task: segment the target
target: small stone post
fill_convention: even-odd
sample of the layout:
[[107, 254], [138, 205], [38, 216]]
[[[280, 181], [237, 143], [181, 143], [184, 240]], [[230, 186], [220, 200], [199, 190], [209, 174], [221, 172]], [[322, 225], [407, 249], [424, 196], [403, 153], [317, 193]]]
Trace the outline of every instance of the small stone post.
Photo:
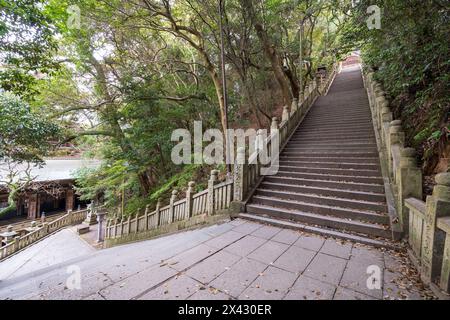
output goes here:
[[20, 245], [19, 240], [20, 240], [20, 236], [15, 236], [14, 239], [14, 252], [16, 252], [20, 249]]
[[398, 145], [403, 148], [405, 135], [402, 130], [401, 123], [399, 120], [395, 120], [390, 123], [389, 132], [389, 139], [387, 145], [387, 152], [388, 156], [390, 176], [394, 176], [395, 172], [393, 172], [393, 166], [392, 149], [393, 145]]
[[214, 189], [214, 185], [217, 183], [218, 175], [218, 170], [213, 170], [212, 169], [210, 178], [208, 182], [208, 186], [207, 203], [207, 209], [208, 215], [214, 215], [215, 209]]
[[411, 197], [422, 199], [422, 172], [417, 166], [415, 155], [415, 150], [412, 148], [406, 148], [401, 150], [400, 164], [396, 172], [398, 191], [398, 213], [403, 231], [405, 235], [409, 235], [409, 211], [404, 204], [404, 199]]
[[70, 208], [67, 212], [68, 218], [68, 224], [70, 225], [74, 224], [73, 217], [73, 212]]
[[274, 132], [272, 132], [272, 130], [274, 130], [278, 129], [278, 121], [277, 117], [273, 117], [272, 120], [271, 127], [271, 134], [272, 136]]
[[104, 222], [106, 214], [107, 213], [102, 210], [101, 210], [97, 212], [96, 216], [98, 224], [97, 237], [97, 242], [103, 242], [104, 240]]
[[435, 176], [435, 180], [437, 184], [434, 188], [432, 195], [427, 197], [422, 246], [421, 269], [421, 277], [425, 284], [429, 284], [436, 281], [439, 275], [442, 265], [445, 236], [444, 232], [437, 228], [437, 218], [450, 216], [450, 173], [442, 173]]
[[43, 235], [47, 235], [49, 231], [49, 227], [47, 222], [44, 222], [42, 225], [42, 231]]
[[149, 205], [146, 205], [144, 214], [145, 216], [144, 220], [145, 226], [144, 230], [148, 230], [148, 224], [149, 212], [150, 208], [149, 210]]
[[174, 189], [170, 198], [169, 209], [169, 224], [173, 222], [175, 217], [174, 214], [175, 216], [174, 204], [176, 200], [178, 194], [178, 190]]
[[186, 194], [185, 219], [189, 219], [193, 214], [193, 196], [195, 183], [194, 181], [190, 181], [188, 184], [188, 188], [186, 192]]
[[282, 117], [282, 122], [285, 122], [289, 120], [289, 110], [287, 105], [286, 104], [283, 108]]
[[450, 218], [445, 218], [445, 219], [447, 223], [441, 223], [441, 224], [440, 228], [444, 230], [446, 234], [443, 257], [441, 274], [440, 277], [440, 288], [445, 292], [449, 294], [450, 294]]
[[157, 228], [160, 224], [160, 214], [161, 202], [159, 198], [157, 201], [155, 212], [156, 218], [156, 226]]
[[295, 97], [292, 102], [290, 115], [291, 117], [295, 114], [298, 109], [298, 103], [299, 103], [297, 99]]
[[238, 148], [233, 170], [234, 181], [233, 188], [233, 201], [230, 206], [230, 210], [231, 214], [236, 214], [240, 213], [243, 208], [243, 203], [247, 188], [247, 165], [245, 162], [245, 148], [242, 147]]

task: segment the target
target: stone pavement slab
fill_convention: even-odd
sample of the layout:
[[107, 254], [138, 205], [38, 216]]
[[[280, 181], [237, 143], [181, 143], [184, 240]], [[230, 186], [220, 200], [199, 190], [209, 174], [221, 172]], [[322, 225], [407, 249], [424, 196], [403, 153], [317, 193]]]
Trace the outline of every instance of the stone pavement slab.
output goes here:
[[[0, 299], [301, 299], [416, 299], [433, 297], [423, 287], [415, 270], [410, 267], [406, 254], [388, 251], [357, 244], [339, 242], [303, 232], [299, 233], [240, 220], [174, 234], [151, 240], [133, 243], [102, 250], [95, 250], [72, 259], [67, 254], [65, 259], [55, 260], [48, 265], [36, 263], [36, 269], [30, 272], [30, 267], [18, 268], [17, 261], [7, 259], [0, 263], [1, 272], [16, 269], [9, 278], [0, 280]], [[381, 289], [373, 291], [367, 288], [367, 266], [379, 265], [382, 273]], [[81, 288], [69, 289], [66, 284], [72, 273], [67, 271], [72, 267], [79, 268]], [[49, 246], [40, 249], [42, 257], [51, 255], [47, 248], [62, 251], [66, 248], [63, 237], [58, 237]], [[32, 256], [35, 251], [26, 249], [24, 257]]]
[[235, 242], [224, 249], [225, 250], [234, 254], [242, 257], [246, 256], [258, 248], [266, 242], [266, 240], [261, 238], [256, 237], [251, 235], [248, 235], [243, 238]]
[[180, 275], [166, 282], [160, 286], [139, 297], [139, 300], [182, 300], [186, 299], [201, 289], [204, 290], [204, 286], [200, 283], [196, 281], [191, 278], [184, 275]]
[[220, 251], [189, 269], [185, 273], [191, 277], [205, 284], [207, 284], [223, 273], [231, 268], [231, 266], [242, 258], [226, 251]]
[[298, 240], [293, 245], [297, 246], [314, 251], [319, 251], [323, 245], [325, 241], [325, 239], [319, 236], [314, 235], [310, 235], [302, 233]]
[[269, 240], [270, 239], [278, 233], [281, 232], [280, 228], [275, 227], [271, 226], [263, 226], [253, 232], [252, 231], [252, 235], [258, 237]]
[[289, 246], [281, 243], [276, 242], [269, 240], [257, 249], [248, 255], [249, 258], [268, 264], [272, 264], [284, 251], [286, 251]]
[[246, 300], [280, 300], [284, 297], [288, 290], [294, 283], [297, 277], [298, 276], [293, 273], [271, 266], [269, 266], [265, 271], [261, 273], [258, 277], [239, 297], [239, 299]]
[[318, 253], [313, 260], [309, 265], [304, 273], [304, 275], [317, 280], [329, 283], [334, 285], [338, 285], [340, 281], [346, 266], [347, 262], [345, 259], [340, 258], [327, 255], [322, 253]]
[[284, 252], [274, 263], [274, 265], [285, 270], [295, 273], [302, 273], [306, 268], [312, 260], [317, 253], [309, 250], [294, 246], [292, 246]]
[[330, 284], [302, 275], [299, 278], [291, 289], [288, 293], [284, 298], [286, 300], [332, 300], [336, 287]]
[[322, 253], [345, 259], [349, 259], [352, 248], [352, 244], [348, 243], [343, 243], [335, 241], [337, 240], [331, 239], [327, 239], [323, 245], [320, 251]]
[[266, 269], [267, 265], [263, 263], [253, 260], [247, 258], [243, 258], [242, 260], [232, 266], [232, 267], [210, 283], [210, 285], [226, 293], [233, 297], [237, 297]]

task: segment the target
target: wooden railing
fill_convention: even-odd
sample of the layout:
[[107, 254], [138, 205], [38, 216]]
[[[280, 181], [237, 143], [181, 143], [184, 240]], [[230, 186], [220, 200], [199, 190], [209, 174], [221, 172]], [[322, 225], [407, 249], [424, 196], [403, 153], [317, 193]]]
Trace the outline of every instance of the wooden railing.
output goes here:
[[408, 237], [409, 253], [411, 259], [420, 271], [422, 280], [432, 288], [435, 293], [446, 295], [450, 293], [450, 230], [449, 226], [450, 216], [450, 173], [442, 173], [435, 176], [436, 184], [433, 190], [433, 194], [422, 201], [422, 173], [416, 162], [415, 150], [411, 148], [405, 148], [405, 134], [400, 120], [394, 120], [389, 104], [381, 85], [374, 80], [375, 75], [368, 67], [364, 67], [363, 79], [367, 90], [380, 154], [383, 174], [389, 180], [385, 183], [388, 201], [392, 197], [393, 206], [389, 206], [393, 232]]
[[32, 231], [22, 236], [18, 236], [14, 238], [14, 240], [8, 243], [0, 248], [0, 260], [4, 259], [13, 254], [17, 252], [48, 235], [61, 229], [65, 227], [83, 222], [86, 218], [89, 209], [82, 209], [84, 210], [72, 211], [68, 211], [68, 213], [48, 223], [44, 223], [39, 227], [37, 227]]

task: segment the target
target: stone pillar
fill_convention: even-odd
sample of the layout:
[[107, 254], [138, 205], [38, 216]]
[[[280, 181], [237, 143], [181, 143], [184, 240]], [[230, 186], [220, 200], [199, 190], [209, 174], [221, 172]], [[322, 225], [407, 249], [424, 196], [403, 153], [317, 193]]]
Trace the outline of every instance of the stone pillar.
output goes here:
[[417, 166], [415, 155], [415, 150], [412, 148], [406, 148], [401, 150], [400, 164], [396, 174], [397, 178], [398, 196], [397, 195], [398, 205], [397, 207], [401, 225], [405, 235], [409, 235], [409, 212], [404, 203], [404, 199], [411, 197], [422, 199], [422, 172]]
[[214, 206], [215, 208], [214, 190], [214, 186], [217, 182], [218, 176], [218, 170], [213, 170], [212, 169], [210, 178], [208, 182], [208, 186], [207, 203], [207, 209], [208, 215], [214, 215], [215, 211]]
[[174, 189], [170, 198], [169, 209], [169, 224], [173, 222], [174, 220], [175, 211], [174, 210], [174, 204], [176, 200], [178, 194], [178, 190]]
[[158, 227], [160, 224], [160, 214], [161, 202], [159, 198], [157, 201], [155, 212], [156, 218], [156, 226]]
[[399, 120], [395, 120], [390, 123], [389, 132], [389, 134], [387, 146], [387, 150], [389, 165], [388, 169], [389, 167], [390, 176], [393, 177], [395, 173], [393, 170], [393, 166], [392, 149], [393, 145], [399, 145], [399, 147], [403, 147], [405, 134], [402, 130], [401, 123]]
[[67, 216], [68, 224], [70, 225], [74, 224], [73, 217], [73, 211], [69, 209], [67, 212]]
[[429, 284], [436, 281], [442, 267], [445, 233], [437, 228], [437, 218], [450, 216], [450, 173], [442, 173], [435, 176], [435, 179], [437, 184], [433, 190], [433, 194], [427, 197], [426, 206], [424, 230], [422, 244], [421, 271], [421, 279], [427, 284]]
[[[234, 202], [242, 203], [244, 199], [247, 187], [246, 170], [247, 166], [245, 162], [245, 148], [241, 147], [237, 151], [237, 155], [235, 160], [233, 172], [234, 177], [233, 192], [233, 198]], [[232, 205], [231, 207], [236, 209], [236, 211], [240, 210], [239, 205]], [[238, 211], [233, 213], [239, 213]]]
[[445, 292], [449, 294], [450, 294], [450, 218], [445, 218], [446, 222], [445, 224], [441, 222], [440, 229], [443, 229], [446, 233], [446, 238], [444, 248], [442, 267], [440, 278], [440, 288]]
[[273, 130], [279, 129], [278, 128], [278, 121], [277, 117], [273, 117], [272, 119], [271, 126], [271, 136], [273, 133], [272, 129]]
[[38, 204], [38, 195], [35, 193], [28, 196], [28, 211], [27, 215], [29, 219], [36, 219], [38, 216], [38, 209], [39, 211]]
[[285, 122], [289, 120], [289, 110], [287, 105], [286, 104], [283, 108], [282, 117], [282, 122]]
[[74, 208], [74, 190], [72, 189], [68, 189], [66, 190], [65, 201], [66, 207], [66, 211], [75, 209]]
[[299, 103], [297, 99], [295, 97], [292, 102], [291, 109], [290, 117], [291, 115], [291, 117], [295, 114], [298, 109], [298, 105]]
[[189, 219], [193, 214], [193, 197], [195, 183], [194, 181], [190, 181], [188, 184], [188, 188], [186, 192], [186, 194], [185, 219]]
[[104, 222], [106, 214], [107, 213], [102, 210], [101, 210], [96, 214], [98, 224], [97, 237], [97, 242], [103, 242], [104, 240]]

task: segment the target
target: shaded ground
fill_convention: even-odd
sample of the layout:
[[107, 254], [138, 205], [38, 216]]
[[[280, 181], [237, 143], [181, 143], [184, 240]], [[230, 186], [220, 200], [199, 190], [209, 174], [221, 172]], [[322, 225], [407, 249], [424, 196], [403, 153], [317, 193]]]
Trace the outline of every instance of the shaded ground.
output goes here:
[[[66, 243], [76, 235], [67, 229], [51, 237], [64, 235], [64, 241], [60, 243], [60, 252], [66, 252], [66, 261], [52, 266], [34, 264], [34, 273], [25, 264], [0, 282], [0, 298], [5, 299], [298, 299], [415, 299], [431, 298], [430, 293], [422, 288], [417, 274], [403, 255], [360, 245], [340, 242], [335, 240], [240, 220], [219, 225], [180, 233], [152, 240], [96, 251], [92, 249], [83, 252], [84, 242], [66, 251]], [[381, 289], [368, 289], [367, 284], [369, 266], [381, 270]], [[80, 270], [80, 289], [69, 289], [77, 273], [72, 270]], [[7, 268], [25, 251], [0, 264], [0, 270]], [[47, 238], [39, 244], [45, 247], [45, 241], [56, 244], [56, 239]]]

